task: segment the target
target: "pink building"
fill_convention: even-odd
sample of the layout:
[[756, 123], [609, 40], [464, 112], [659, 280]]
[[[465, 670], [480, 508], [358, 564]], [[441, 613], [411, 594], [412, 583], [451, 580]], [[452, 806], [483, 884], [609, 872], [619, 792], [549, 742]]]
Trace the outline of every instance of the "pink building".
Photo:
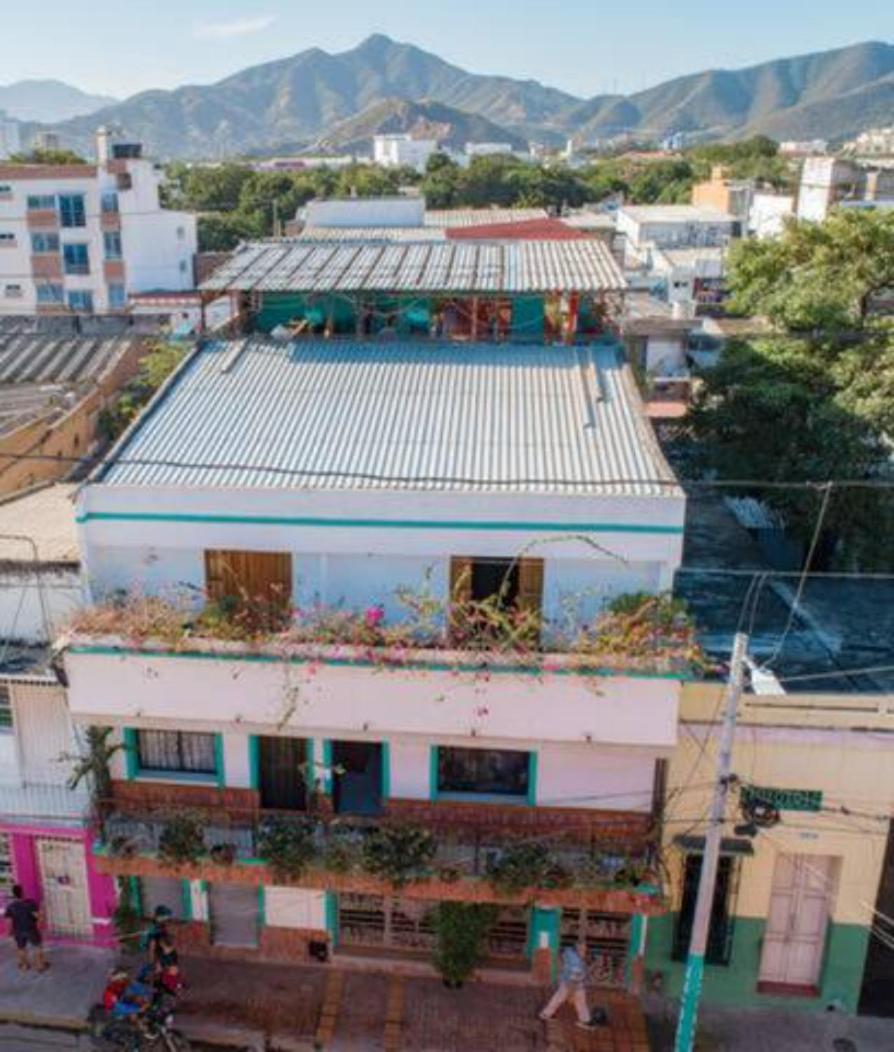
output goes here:
[[[47, 942], [75, 942], [112, 945], [115, 935], [112, 918], [116, 903], [115, 880], [96, 872], [90, 847], [93, 836], [86, 823], [89, 801], [85, 786], [72, 791], [66, 785], [73, 761], [61, 757], [76, 752], [64, 691], [52, 676], [31, 670], [7, 673], [10, 659], [0, 672], [0, 908], [4, 907], [15, 882], [40, 904]], [[41, 652], [16, 647], [13, 668], [31, 665]]]

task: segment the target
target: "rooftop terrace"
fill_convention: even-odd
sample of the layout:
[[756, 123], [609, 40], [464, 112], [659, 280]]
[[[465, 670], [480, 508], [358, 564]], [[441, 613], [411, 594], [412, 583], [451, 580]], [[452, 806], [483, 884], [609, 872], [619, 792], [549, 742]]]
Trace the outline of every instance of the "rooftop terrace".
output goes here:
[[423, 293], [455, 292], [505, 294], [576, 292], [587, 293], [622, 292], [627, 283], [613, 255], [603, 243], [593, 240], [493, 242], [449, 241], [444, 242], [373, 244], [317, 243], [310, 241], [284, 239], [247, 243], [201, 285], [204, 291], [287, 292], [373, 291]]

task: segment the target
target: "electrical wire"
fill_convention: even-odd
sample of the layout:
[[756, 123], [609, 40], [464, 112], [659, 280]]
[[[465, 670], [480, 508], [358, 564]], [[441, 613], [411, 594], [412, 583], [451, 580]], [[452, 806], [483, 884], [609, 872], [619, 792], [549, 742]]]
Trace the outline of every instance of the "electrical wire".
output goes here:
[[797, 588], [795, 596], [789, 607], [789, 613], [781, 636], [770, 655], [761, 665], [761, 669], [769, 669], [772, 664], [778, 657], [784, 647], [796, 619], [806, 584], [808, 572], [812, 563], [821, 536], [832, 491], [832, 483], [827, 483], [822, 486], [823, 495]]

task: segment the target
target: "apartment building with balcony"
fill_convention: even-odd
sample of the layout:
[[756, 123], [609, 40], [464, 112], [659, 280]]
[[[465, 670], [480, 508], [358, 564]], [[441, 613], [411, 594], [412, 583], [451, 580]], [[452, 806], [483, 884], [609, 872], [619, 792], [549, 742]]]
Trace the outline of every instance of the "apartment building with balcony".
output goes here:
[[115, 877], [144, 911], [164, 901], [181, 919], [179, 939], [209, 951], [303, 960], [361, 953], [427, 960], [433, 942], [432, 909], [443, 901], [491, 902], [499, 909], [486, 946], [487, 965], [548, 973], [561, 943], [583, 936], [591, 943], [598, 982], [629, 983], [645, 946], [645, 918], [662, 911], [655, 843], [666, 760], [675, 746], [679, 687], [696, 660], [685, 623], [656, 596], [669, 590], [681, 555], [685, 500], [653, 437], [621, 349], [605, 340], [575, 347], [415, 340], [280, 340], [258, 336], [197, 347], [79, 496], [78, 517], [87, 582], [93, 603], [63, 642], [71, 715], [78, 726], [109, 725], [125, 748], [116, 754], [95, 865]]
[[116, 141], [102, 128], [97, 135], [97, 163], [80, 165], [0, 164], [0, 314], [75, 313], [110, 313], [126, 311], [129, 294], [156, 290], [179, 291], [194, 288], [194, 259], [197, 249], [195, 215], [163, 209], [159, 195], [164, 176], [157, 164], [143, 157], [141, 145]]

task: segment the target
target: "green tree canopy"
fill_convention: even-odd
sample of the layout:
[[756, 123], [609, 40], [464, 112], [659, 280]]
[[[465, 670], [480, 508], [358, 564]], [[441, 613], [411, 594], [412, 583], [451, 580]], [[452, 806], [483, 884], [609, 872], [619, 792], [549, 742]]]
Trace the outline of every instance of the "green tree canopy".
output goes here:
[[822, 332], [860, 328], [869, 323], [874, 296], [894, 286], [894, 213], [887, 210], [835, 210], [823, 223], [790, 222], [779, 240], [745, 240], [731, 246], [727, 282], [731, 295], [731, 309], [748, 314], [762, 314], [787, 331]]

